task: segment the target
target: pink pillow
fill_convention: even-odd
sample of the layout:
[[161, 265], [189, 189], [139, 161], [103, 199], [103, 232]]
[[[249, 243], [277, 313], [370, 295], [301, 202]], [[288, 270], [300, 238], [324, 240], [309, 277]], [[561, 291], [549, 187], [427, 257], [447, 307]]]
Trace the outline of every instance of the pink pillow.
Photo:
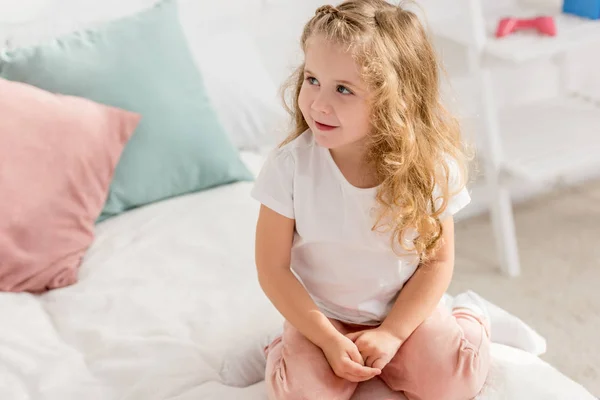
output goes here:
[[106, 200], [113, 173], [125, 145], [131, 136], [140, 119], [137, 114], [95, 103], [82, 98], [53, 94], [29, 85], [0, 79], [0, 291], [19, 291], [40, 292], [77, 283], [78, 268], [84, 255], [94, 238], [94, 226]]

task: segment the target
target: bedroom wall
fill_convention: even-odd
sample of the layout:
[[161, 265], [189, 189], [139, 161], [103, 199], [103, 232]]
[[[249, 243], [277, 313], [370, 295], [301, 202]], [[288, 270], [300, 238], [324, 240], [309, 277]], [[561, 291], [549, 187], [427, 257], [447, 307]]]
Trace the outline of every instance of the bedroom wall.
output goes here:
[[[324, 3], [323, 0], [232, 0], [224, 1], [199, 0], [180, 0], [182, 20], [189, 36], [197, 40], [208, 39], [214, 30], [222, 30], [232, 26], [243, 26], [256, 38], [267, 68], [270, 72], [274, 82], [281, 82], [298, 59], [297, 41], [303, 22], [313, 14], [315, 8]], [[47, 7], [38, 20], [16, 26], [0, 26], [0, 36], [12, 36], [15, 43], [26, 44], [92, 24], [130, 14], [153, 4], [156, 0], [106, 0], [99, 2], [92, 0], [46, 0]], [[497, 93], [500, 104], [512, 103], [545, 97], [554, 93], [557, 73], [555, 67], [545, 61], [521, 69], [507, 68], [497, 73], [498, 87]], [[600, 60], [600, 53], [590, 48], [573, 54], [573, 85], [600, 95], [600, 80], [594, 75]], [[459, 47], [448, 42], [437, 41], [446, 67], [451, 74], [456, 75], [464, 71], [466, 56]], [[427, 14], [430, 25], [450, 13], [461, 12], [465, 0], [458, 0], [451, 5], [441, 0], [419, 0]], [[558, 0], [523, 0], [529, 2], [554, 4]], [[467, 104], [469, 97], [466, 93], [464, 97]], [[455, 83], [456, 90], [461, 90], [459, 85]], [[495, 3], [505, 2], [510, 0], [499, 0]], [[597, 53], [591, 58], [590, 53]], [[525, 75], [527, 80], [520, 80]]]
[[[203, 0], [180, 0], [181, 18], [191, 46], [201, 48], [216, 34], [231, 29], [244, 30], [255, 40], [263, 62], [274, 84], [278, 87], [300, 61], [299, 36], [304, 22], [313, 14], [316, 7], [323, 4], [325, 0], [231, 0], [225, 1]], [[47, 7], [36, 21], [16, 26], [0, 25], [0, 38], [10, 36], [14, 45], [25, 45], [86, 26], [130, 14], [150, 6], [156, 0], [105, 0], [101, 2], [94, 0], [47, 0]], [[495, 76], [497, 103], [501, 106], [507, 104], [516, 104], [549, 97], [557, 92], [558, 70], [551, 62], [542, 61], [519, 67], [503, 67], [496, 70]], [[600, 52], [590, 47], [574, 52], [569, 56], [571, 68], [570, 83], [572, 87], [600, 100], [600, 79], [597, 75], [600, 65]], [[475, 88], [468, 79], [453, 79], [446, 82], [444, 91], [452, 107], [461, 114], [474, 110], [478, 106], [474, 92]], [[442, 57], [443, 62], [451, 78], [464, 75], [466, 68], [466, 54], [461, 48], [451, 42], [437, 40], [436, 45]], [[464, 12], [465, 0], [457, 0], [451, 3], [443, 0], [420, 0], [419, 2], [427, 13], [430, 25], [452, 13]], [[548, 187], [527, 185], [515, 187], [514, 196], [516, 200], [525, 199]], [[475, 201], [469, 212], [475, 214], [486, 210], [484, 194], [476, 194], [482, 201]], [[567, 182], [600, 175], [600, 171], [586, 171], [584, 175], [571, 177]], [[558, 5], [557, 0], [522, 0], [532, 2]], [[512, 0], [496, 0], [494, 6]], [[231, 54], [229, 60], [236, 58]]]
[[[316, 7], [325, 2], [321, 0], [234, 0], [223, 1], [201, 0], [180, 0], [182, 21], [190, 36], [202, 36], [209, 38], [212, 30], [242, 25], [255, 37], [274, 82], [281, 82], [298, 58], [297, 38], [303, 22], [312, 15]], [[0, 25], [0, 37], [11, 36], [16, 44], [25, 44], [95, 23], [130, 14], [153, 4], [156, 0], [105, 0], [101, 2], [93, 0], [45, 0], [47, 6], [37, 21], [14, 26]], [[498, 98], [501, 103], [526, 101], [554, 94], [556, 75], [555, 67], [545, 61], [517, 70], [509, 68], [497, 73], [498, 85]], [[600, 52], [590, 47], [572, 54], [573, 74], [573, 86], [600, 96], [600, 80], [596, 74], [600, 61]], [[427, 12], [430, 24], [434, 24], [436, 20], [454, 12], [460, 12], [465, 0], [458, 0], [450, 5], [442, 0], [420, 0], [419, 2]], [[437, 41], [446, 66], [451, 74], [460, 74], [464, 69], [465, 55], [460, 48], [448, 42]], [[535, 3], [556, 4], [558, 0], [521, 0]], [[522, 81], [523, 71], [528, 79]], [[510, 0], [497, 0], [496, 4]]]

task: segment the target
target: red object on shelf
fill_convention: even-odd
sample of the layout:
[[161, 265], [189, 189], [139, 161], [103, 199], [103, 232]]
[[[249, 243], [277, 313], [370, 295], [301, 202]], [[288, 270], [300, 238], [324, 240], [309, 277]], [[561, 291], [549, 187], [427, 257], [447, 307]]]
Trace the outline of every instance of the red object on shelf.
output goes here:
[[504, 37], [517, 31], [529, 29], [536, 29], [539, 33], [550, 36], [556, 36], [556, 25], [553, 17], [547, 16], [542, 16], [528, 19], [516, 18], [512, 17], [504, 18], [499, 21], [496, 33], [496, 37], [499, 38]]

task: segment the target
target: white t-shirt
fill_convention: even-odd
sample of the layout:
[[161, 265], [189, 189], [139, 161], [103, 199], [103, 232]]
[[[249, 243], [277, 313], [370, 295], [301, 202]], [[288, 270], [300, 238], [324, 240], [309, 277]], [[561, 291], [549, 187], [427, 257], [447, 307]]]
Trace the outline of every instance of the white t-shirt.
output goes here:
[[[349, 184], [335, 163], [329, 151], [315, 143], [311, 132], [307, 131], [292, 142], [271, 152], [264, 164], [252, 190], [252, 196], [267, 207], [284, 216], [295, 220], [296, 228], [291, 254], [291, 269], [324, 314], [331, 318], [355, 324], [374, 325], [380, 324], [389, 312], [399, 292], [418, 267], [419, 259], [416, 251], [410, 252], [402, 250], [400, 255], [396, 254], [391, 246], [390, 234], [372, 231], [375, 220], [376, 188], [361, 189]], [[470, 202], [470, 195], [464, 189], [450, 200], [443, 217], [453, 215]], [[405, 235], [406, 240], [414, 240], [416, 232]]]

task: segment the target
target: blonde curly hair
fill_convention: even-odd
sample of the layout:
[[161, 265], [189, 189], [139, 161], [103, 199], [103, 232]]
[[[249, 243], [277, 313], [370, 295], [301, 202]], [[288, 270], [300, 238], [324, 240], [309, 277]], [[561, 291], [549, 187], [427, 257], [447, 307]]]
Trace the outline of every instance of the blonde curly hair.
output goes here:
[[[335, 7], [321, 6], [305, 26], [301, 39], [301, 45], [304, 51], [308, 39], [314, 35], [322, 35], [348, 49], [361, 69], [362, 78], [370, 91], [371, 128], [367, 153], [368, 162], [374, 165], [380, 185], [376, 197], [379, 206], [379, 215], [372, 229], [391, 232], [392, 244], [399, 243], [402, 249], [417, 252], [423, 261], [429, 259], [439, 247], [442, 230], [440, 215], [446, 210], [449, 198], [466, 186], [468, 154], [461, 138], [459, 124], [456, 118], [447, 111], [440, 101], [438, 61], [432, 45], [417, 15], [402, 6], [395, 6], [383, 0], [349, 0]], [[303, 63], [290, 78], [283, 91], [284, 102], [291, 89], [291, 105], [285, 105], [293, 120], [293, 129], [282, 145], [294, 140], [309, 128], [300, 110], [298, 100], [304, 77]], [[405, 235], [411, 228], [417, 231], [417, 237], [406, 245]], [[459, 183], [450, 173], [456, 169], [459, 173]]]

